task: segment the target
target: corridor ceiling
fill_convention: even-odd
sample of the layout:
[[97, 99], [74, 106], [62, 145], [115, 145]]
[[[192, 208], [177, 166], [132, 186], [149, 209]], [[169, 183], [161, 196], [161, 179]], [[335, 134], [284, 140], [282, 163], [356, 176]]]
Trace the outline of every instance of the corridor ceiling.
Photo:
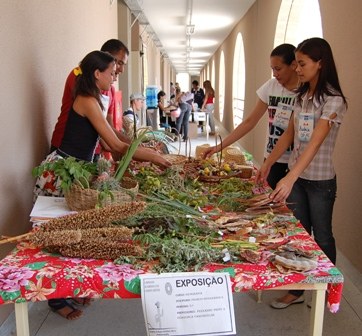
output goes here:
[[140, 31], [141, 34], [146, 34], [153, 39], [155, 44], [163, 56], [169, 59], [177, 73], [188, 73], [191, 75], [198, 75], [201, 70], [235, 26], [246, 13], [256, 0], [123, 0], [130, 9], [134, 17], [134, 23], [136, 20], [141, 24]]

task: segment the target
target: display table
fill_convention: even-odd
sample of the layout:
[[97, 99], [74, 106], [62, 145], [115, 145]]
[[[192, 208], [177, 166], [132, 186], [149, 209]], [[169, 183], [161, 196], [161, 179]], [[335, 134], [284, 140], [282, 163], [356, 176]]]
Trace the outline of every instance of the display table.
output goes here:
[[[140, 297], [140, 283], [138, 275], [144, 273], [144, 270], [137, 270], [128, 264], [118, 265], [109, 260], [82, 259], [68, 258], [49, 253], [33, 246], [25, 241], [20, 244], [7, 256], [0, 262], [0, 304], [15, 303], [16, 323], [18, 336], [29, 336], [27, 302], [43, 301], [54, 298], [81, 297], [104, 299], [136, 298]], [[267, 260], [258, 264], [245, 263], [233, 264], [232, 263], [207, 265], [203, 270], [213, 272], [228, 272], [231, 277], [233, 292], [239, 292], [252, 290], [289, 289], [302, 289], [313, 290], [313, 297], [311, 314], [310, 335], [322, 335], [325, 300], [324, 295], [328, 286], [327, 306], [333, 313], [338, 310], [342, 293], [343, 277], [339, 270], [334, 266], [299, 223], [292, 231], [288, 233], [290, 241], [295, 243], [307, 250], [313, 251], [318, 257], [318, 267], [311, 271], [304, 273], [291, 272], [286, 274], [278, 271], [272, 263]]]
[[208, 132], [209, 127], [209, 123], [210, 113], [212, 113], [207, 111], [207, 110], [199, 110], [195, 112], [193, 112], [195, 119], [195, 121], [200, 121], [198, 120], [197, 116], [199, 115], [202, 116], [202, 120], [199, 120], [206, 123], [204, 125], [203, 128], [203, 132], [206, 133], [206, 139], [208, 142], [209, 138], [209, 130]]

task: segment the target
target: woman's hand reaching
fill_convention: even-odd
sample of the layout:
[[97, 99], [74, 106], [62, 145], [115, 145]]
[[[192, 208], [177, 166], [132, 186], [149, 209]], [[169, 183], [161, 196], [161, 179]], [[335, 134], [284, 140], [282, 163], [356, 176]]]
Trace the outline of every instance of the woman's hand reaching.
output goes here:
[[291, 178], [289, 174], [288, 174], [278, 182], [275, 189], [270, 195], [270, 197], [273, 201], [278, 202], [285, 202], [288, 197], [290, 194], [293, 187], [295, 181]]
[[211, 146], [213, 147], [209, 147], [202, 151], [202, 159], [205, 159], [211, 157], [211, 156], [219, 151], [217, 147], [215, 146]]
[[161, 167], [166, 168], [171, 167], [172, 165], [172, 163], [167, 160], [163, 157], [155, 152], [153, 156], [150, 161], [155, 164]]
[[257, 172], [255, 179], [255, 184], [258, 184], [263, 185], [267, 183], [267, 178], [270, 172], [270, 168], [272, 168], [264, 162], [260, 168]]

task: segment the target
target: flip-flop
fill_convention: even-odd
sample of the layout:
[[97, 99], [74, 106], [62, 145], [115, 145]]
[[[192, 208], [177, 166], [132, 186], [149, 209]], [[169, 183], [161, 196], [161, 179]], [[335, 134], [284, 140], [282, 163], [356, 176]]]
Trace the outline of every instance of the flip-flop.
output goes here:
[[90, 305], [92, 300], [89, 298], [72, 298], [69, 300], [73, 303], [72, 304], [79, 306], [88, 306]]
[[[74, 320], [80, 318], [83, 312], [81, 310], [77, 309], [65, 299], [61, 298], [63, 299], [57, 299], [49, 300], [48, 303], [49, 307], [53, 310], [51, 311], [58, 313], [60, 316], [69, 320]], [[67, 307], [68, 311], [68, 312], [61, 311]]]

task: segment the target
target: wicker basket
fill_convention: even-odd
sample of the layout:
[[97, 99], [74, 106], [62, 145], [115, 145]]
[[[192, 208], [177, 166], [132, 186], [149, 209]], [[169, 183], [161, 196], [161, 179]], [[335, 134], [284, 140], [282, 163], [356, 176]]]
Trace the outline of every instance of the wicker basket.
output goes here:
[[138, 182], [136, 180], [126, 177], [124, 177], [121, 181], [120, 185], [122, 189], [122, 190], [117, 191], [113, 191], [112, 194], [113, 197], [108, 197], [100, 202], [100, 204], [102, 207], [115, 203], [119, 204], [124, 202], [128, 202], [135, 198], [138, 192], [139, 186]]
[[68, 206], [71, 210], [76, 211], [92, 209], [96, 207], [98, 200], [98, 191], [93, 189], [83, 188], [76, 184], [73, 184], [70, 189], [65, 195], [65, 199]]
[[238, 177], [241, 178], [241, 172], [236, 172], [228, 175], [218, 176], [206, 176], [200, 175], [199, 180], [203, 182], [213, 183], [218, 182], [232, 178]]
[[65, 199], [68, 206], [71, 210], [76, 211], [87, 210], [95, 208], [97, 204], [102, 207], [108, 205], [112, 203], [118, 203], [128, 202], [137, 195], [138, 191], [138, 182], [130, 178], [126, 177], [122, 179], [120, 184], [123, 190], [112, 191], [112, 196], [114, 197], [109, 196], [99, 202], [99, 191], [94, 189], [87, 188], [83, 188], [76, 184], [73, 184], [69, 192], [65, 193]]
[[244, 165], [246, 164], [246, 160], [244, 154], [237, 148], [226, 148], [224, 154], [223, 154], [225, 163], [226, 162], [233, 162], [240, 165]]
[[202, 144], [204, 145], [196, 146], [195, 153], [196, 160], [197, 159], [202, 159], [203, 157], [203, 155], [206, 149], [210, 147], [210, 145], [208, 144]]
[[190, 178], [195, 178], [199, 176], [199, 171], [201, 168], [201, 161], [196, 159], [192, 159], [185, 162], [183, 169], [187, 177], [188, 176]]
[[188, 157], [184, 155], [174, 154], [166, 154], [162, 156], [167, 160], [173, 164], [171, 165], [184, 165], [185, 162], [187, 162]]

